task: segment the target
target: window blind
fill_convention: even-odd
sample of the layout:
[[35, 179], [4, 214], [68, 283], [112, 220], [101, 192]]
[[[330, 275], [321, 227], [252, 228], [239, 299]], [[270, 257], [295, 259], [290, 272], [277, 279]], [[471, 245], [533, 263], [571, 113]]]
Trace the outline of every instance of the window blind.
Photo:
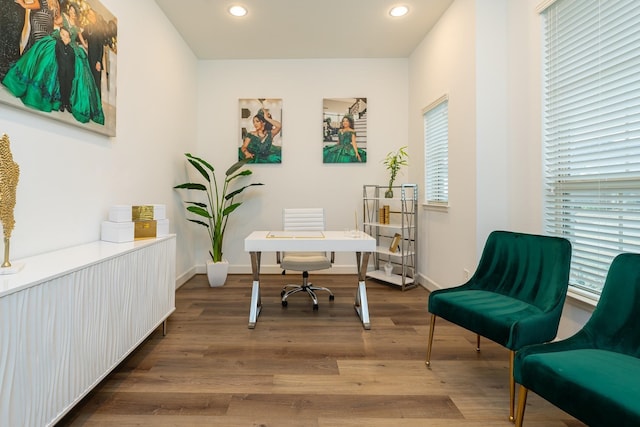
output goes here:
[[448, 101], [446, 97], [429, 106], [424, 113], [425, 172], [425, 196], [427, 204], [444, 205], [448, 204]]
[[599, 295], [612, 259], [621, 252], [640, 252], [640, 2], [633, 0], [557, 0], [542, 12], [544, 27], [544, 90], [543, 133], [545, 152], [545, 225], [547, 234], [569, 238], [573, 246], [571, 285]]

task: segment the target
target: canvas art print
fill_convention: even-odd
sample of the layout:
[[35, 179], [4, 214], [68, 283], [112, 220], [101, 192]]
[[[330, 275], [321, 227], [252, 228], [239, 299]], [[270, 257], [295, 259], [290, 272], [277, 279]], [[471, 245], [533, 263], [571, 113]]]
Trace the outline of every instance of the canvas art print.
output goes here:
[[282, 99], [274, 99], [258, 98], [256, 99], [239, 99], [240, 121], [240, 143], [238, 151], [239, 160], [250, 159], [248, 163], [282, 163]]
[[366, 163], [367, 119], [367, 98], [328, 98], [323, 100], [323, 163]]
[[0, 0], [0, 102], [4, 103], [109, 136], [115, 136], [116, 119], [117, 20], [98, 0]]

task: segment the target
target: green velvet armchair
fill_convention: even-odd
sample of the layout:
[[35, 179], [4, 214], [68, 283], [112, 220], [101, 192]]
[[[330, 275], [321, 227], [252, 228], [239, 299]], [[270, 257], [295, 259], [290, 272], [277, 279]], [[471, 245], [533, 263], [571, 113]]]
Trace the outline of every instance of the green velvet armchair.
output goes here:
[[551, 343], [528, 346], [517, 353], [514, 365], [515, 380], [520, 384], [516, 425], [522, 426], [527, 395], [527, 391], [531, 390], [551, 403], [592, 427], [604, 426], [640, 426], [640, 254], [625, 254], [617, 255], [610, 266], [600, 299], [591, 317], [581, 330], [567, 339]]
[[476, 271], [467, 283], [456, 287], [434, 291], [429, 295], [428, 307], [431, 317], [426, 360], [426, 365], [430, 366], [431, 355], [436, 318], [441, 317], [477, 334], [477, 351], [480, 351], [480, 336], [485, 337], [511, 350], [510, 355], [510, 399], [509, 420], [514, 421], [515, 393], [515, 384], [513, 376], [513, 363], [515, 352], [526, 345], [546, 342], [555, 339], [567, 291], [571, 254], [571, 246], [568, 240], [562, 238], [495, 230], [488, 237]]

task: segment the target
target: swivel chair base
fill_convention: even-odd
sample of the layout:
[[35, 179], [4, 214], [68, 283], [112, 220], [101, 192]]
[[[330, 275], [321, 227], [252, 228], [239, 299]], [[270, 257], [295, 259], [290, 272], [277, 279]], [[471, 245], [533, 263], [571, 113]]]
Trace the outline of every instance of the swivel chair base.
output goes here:
[[[288, 304], [287, 298], [291, 295], [300, 292], [306, 292], [312, 298], [313, 304], [313, 310], [318, 310], [318, 298], [315, 291], [325, 291], [329, 293], [329, 300], [333, 301], [335, 297], [331, 290], [325, 287], [317, 287], [310, 283], [308, 283], [308, 273], [309, 272], [305, 271], [302, 273], [303, 281], [302, 285], [285, 285], [281, 292], [281, 302], [283, 307], [286, 307]], [[284, 270], [282, 274], [285, 274]]]

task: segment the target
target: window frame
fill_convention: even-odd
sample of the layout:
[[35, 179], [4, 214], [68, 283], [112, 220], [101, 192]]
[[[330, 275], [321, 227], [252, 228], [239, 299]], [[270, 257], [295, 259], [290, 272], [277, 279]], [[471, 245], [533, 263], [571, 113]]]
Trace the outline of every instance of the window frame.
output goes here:
[[[424, 205], [427, 209], [447, 211], [449, 206], [449, 117], [448, 113], [449, 109], [449, 96], [445, 94], [422, 109], [423, 133], [424, 155], [424, 169], [425, 173], [424, 178]], [[444, 124], [436, 121], [435, 125], [442, 127], [428, 129], [428, 124], [429, 114], [444, 114]], [[431, 145], [434, 143], [433, 138], [429, 138], [428, 131], [437, 138], [436, 146]], [[434, 168], [436, 172], [431, 172]]]

